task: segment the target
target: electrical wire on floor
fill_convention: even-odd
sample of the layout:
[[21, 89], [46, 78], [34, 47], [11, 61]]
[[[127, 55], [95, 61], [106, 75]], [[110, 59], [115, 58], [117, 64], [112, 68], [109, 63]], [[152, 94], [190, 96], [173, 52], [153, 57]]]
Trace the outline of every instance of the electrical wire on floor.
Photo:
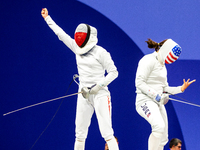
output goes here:
[[[43, 134], [49, 126], [55, 117], [59, 110], [62, 104], [64, 99], [63, 98], [57, 109], [55, 113], [51, 119], [50, 121], [45, 128], [41, 133], [32, 146], [29, 150], [31, 150], [35, 145]], [[69, 85], [67, 90], [65, 94], [66, 95], [67, 94], [70, 87], [74, 80], [74, 78]]]

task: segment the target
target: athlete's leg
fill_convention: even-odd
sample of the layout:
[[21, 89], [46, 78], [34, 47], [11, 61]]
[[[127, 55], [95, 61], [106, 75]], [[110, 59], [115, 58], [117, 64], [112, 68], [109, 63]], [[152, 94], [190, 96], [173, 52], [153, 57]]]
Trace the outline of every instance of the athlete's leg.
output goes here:
[[101, 96], [100, 94], [94, 99], [94, 103], [95, 111], [98, 121], [100, 131], [102, 136], [108, 144], [109, 150], [118, 150], [118, 144], [116, 140], [113, 135], [114, 134], [111, 121], [111, 101], [110, 96]]
[[160, 144], [162, 136], [164, 132], [165, 127], [165, 123], [162, 117], [160, 110], [158, 106], [155, 102], [152, 101], [148, 101], [144, 103], [139, 107], [137, 108], [137, 112], [149, 122], [151, 126], [152, 130], [152, 132], [149, 137], [148, 144], [148, 150], [157, 150]]
[[158, 150], [163, 150], [165, 145], [167, 144], [168, 140], [168, 119], [165, 107], [166, 106], [162, 105], [160, 107], [160, 111], [163, 119], [165, 123], [165, 127], [163, 135], [161, 139], [161, 142], [159, 146]]
[[[76, 138], [75, 143], [74, 150], [84, 150], [85, 146], [85, 140], [87, 136], [88, 132], [88, 127], [90, 126], [91, 120], [92, 114], [93, 116], [94, 109], [90, 103], [85, 98], [84, 99], [80, 93], [78, 96], [77, 104], [76, 115], [76, 122], [75, 120], [76, 128], [75, 130], [76, 134]], [[89, 97], [92, 98], [92, 97], [93, 96]]]

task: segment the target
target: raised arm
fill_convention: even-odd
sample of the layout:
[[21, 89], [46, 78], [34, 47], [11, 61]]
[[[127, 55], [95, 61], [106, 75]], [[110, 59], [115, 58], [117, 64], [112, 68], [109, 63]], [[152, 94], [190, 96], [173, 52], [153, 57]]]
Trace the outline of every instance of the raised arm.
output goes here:
[[68, 34], [63, 31], [63, 29], [58, 26], [49, 15], [47, 8], [43, 8], [41, 12], [41, 14], [44, 19], [48, 25], [58, 37], [59, 39], [60, 40], [70, 49], [75, 53], [76, 53], [75, 51], [75, 47], [77, 47], [77, 45], [75, 43], [74, 39], [71, 38]]

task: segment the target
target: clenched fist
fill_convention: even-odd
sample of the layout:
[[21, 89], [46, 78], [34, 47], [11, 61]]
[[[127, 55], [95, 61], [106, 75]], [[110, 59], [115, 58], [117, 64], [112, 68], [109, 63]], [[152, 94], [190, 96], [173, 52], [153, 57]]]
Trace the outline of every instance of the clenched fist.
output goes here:
[[45, 8], [43, 8], [41, 12], [42, 17], [45, 19], [48, 15], [48, 10]]

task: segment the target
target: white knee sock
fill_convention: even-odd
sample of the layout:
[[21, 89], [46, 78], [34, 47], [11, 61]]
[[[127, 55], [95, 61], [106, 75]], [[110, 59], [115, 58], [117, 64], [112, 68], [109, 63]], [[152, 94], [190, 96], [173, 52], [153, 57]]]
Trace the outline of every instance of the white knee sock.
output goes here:
[[159, 146], [157, 150], [164, 150], [164, 146]]
[[156, 137], [151, 133], [149, 137], [148, 144], [148, 150], [158, 150], [158, 148], [160, 144], [161, 138], [158, 138]]
[[85, 148], [85, 141], [80, 141], [76, 140], [75, 143], [74, 150], [84, 150]]
[[113, 136], [112, 139], [108, 140], [107, 142], [109, 150], [119, 150], [118, 144], [115, 138]]

